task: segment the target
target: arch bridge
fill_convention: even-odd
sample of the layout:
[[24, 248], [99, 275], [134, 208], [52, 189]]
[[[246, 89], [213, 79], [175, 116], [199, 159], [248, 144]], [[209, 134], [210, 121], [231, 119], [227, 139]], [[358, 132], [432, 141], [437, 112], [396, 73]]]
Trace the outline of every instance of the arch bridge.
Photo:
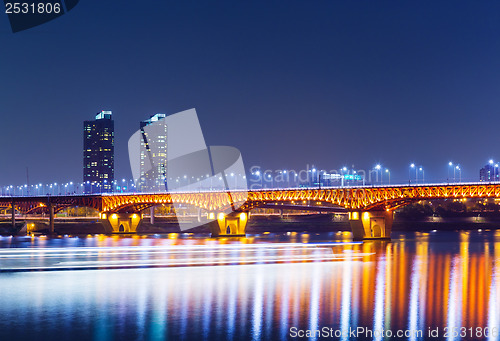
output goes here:
[[416, 201], [438, 199], [485, 198], [500, 198], [500, 184], [490, 183], [457, 183], [448, 184], [341, 187], [266, 189], [227, 192], [219, 191], [163, 193], [134, 193], [52, 196], [0, 197], [0, 207], [11, 208], [12, 220], [15, 224], [15, 209], [25, 214], [45, 212], [49, 214], [51, 231], [53, 231], [54, 213], [68, 207], [77, 206], [94, 208], [99, 212], [100, 218], [110, 232], [117, 232], [119, 225], [125, 224], [127, 232], [135, 232], [142, 218], [142, 211], [160, 204], [191, 205], [199, 208], [199, 219], [208, 223], [212, 221], [211, 230], [214, 235], [244, 235], [249, 211], [254, 208], [267, 207], [273, 203], [284, 204], [288, 209], [294, 205], [299, 209], [318, 210], [318, 203], [323, 205], [322, 210], [331, 207], [332, 211], [343, 210], [348, 213], [354, 239], [389, 239], [391, 231], [394, 210], [398, 208]]

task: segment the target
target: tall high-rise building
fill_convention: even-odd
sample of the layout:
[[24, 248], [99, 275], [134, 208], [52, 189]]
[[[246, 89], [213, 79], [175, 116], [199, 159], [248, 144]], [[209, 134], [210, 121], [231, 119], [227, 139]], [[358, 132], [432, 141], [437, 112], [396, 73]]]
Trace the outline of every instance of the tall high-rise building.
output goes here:
[[147, 120], [140, 122], [141, 139], [140, 154], [140, 178], [138, 184], [137, 189], [141, 191], [149, 191], [154, 192], [166, 190], [165, 184], [167, 152], [167, 126], [164, 122], [165, 114], [158, 113], [153, 115]]
[[84, 121], [84, 132], [83, 169], [83, 179], [86, 193], [95, 193], [110, 192], [113, 190], [114, 178], [114, 124], [111, 111], [101, 111], [96, 115], [95, 120], [89, 121]]
[[480, 181], [490, 182], [493, 181], [499, 181], [500, 177], [498, 166], [497, 164], [493, 165], [494, 164], [488, 164], [486, 165], [480, 169]]

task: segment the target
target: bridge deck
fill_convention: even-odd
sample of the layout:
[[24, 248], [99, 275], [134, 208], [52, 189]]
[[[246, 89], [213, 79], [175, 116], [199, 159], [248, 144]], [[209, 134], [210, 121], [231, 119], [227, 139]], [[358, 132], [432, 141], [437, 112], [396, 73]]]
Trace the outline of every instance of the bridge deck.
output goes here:
[[52, 205], [56, 211], [73, 206], [84, 206], [91, 207], [101, 212], [139, 212], [149, 207], [160, 204], [187, 205], [195, 206], [208, 211], [224, 211], [239, 210], [243, 211], [277, 202], [292, 205], [312, 206], [323, 203], [350, 211], [361, 210], [392, 210], [415, 201], [431, 199], [470, 198], [483, 198], [500, 197], [500, 183], [474, 182], [476, 183], [453, 183], [435, 184], [367, 186], [298, 188], [243, 190], [228, 192], [216, 191], [183, 192], [161, 193], [113, 193], [73, 195], [37, 196], [0, 196], [0, 207], [7, 207], [14, 203], [18, 209], [24, 212], [42, 212]]

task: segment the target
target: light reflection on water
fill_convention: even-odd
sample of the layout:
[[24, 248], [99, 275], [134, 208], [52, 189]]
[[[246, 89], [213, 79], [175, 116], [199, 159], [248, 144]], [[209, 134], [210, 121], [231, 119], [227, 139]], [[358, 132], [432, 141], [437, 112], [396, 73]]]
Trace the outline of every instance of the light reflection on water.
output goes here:
[[[364, 327], [373, 330], [422, 330], [425, 337], [429, 329], [440, 328], [440, 337], [427, 339], [460, 339], [456, 337], [444, 337], [443, 327], [480, 327], [499, 328], [500, 311], [498, 274], [500, 270], [500, 232], [467, 232], [407, 233], [393, 236], [393, 242], [369, 242], [361, 244], [325, 245], [320, 242], [344, 241], [343, 235], [325, 234], [304, 236], [300, 234], [256, 236], [241, 240], [208, 240], [171, 236], [167, 238], [121, 238], [100, 236], [57, 240], [38, 238], [0, 238], [0, 253], [11, 255], [13, 250], [27, 256], [10, 264], [30, 267], [36, 264], [43, 268], [55, 262], [68, 261], [68, 256], [61, 248], [74, 247], [73, 261], [123, 261], [123, 257], [144, 261], [186, 257], [186, 252], [168, 253], [175, 250], [203, 248], [203, 257], [230, 257], [235, 265], [164, 267], [128, 269], [64, 271], [21, 271], [0, 273], [0, 339], [108, 340], [113, 339], [159, 340], [200, 339], [215, 340], [290, 339], [290, 328], [317, 330], [323, 327], [344, 331], [343, 335], [332, 339], [350, 340], [349, 328]], [[314, 253], [343, 255], [333, 260], [287, 262], [282, 259], [264, 264], [260, 260], [270, 257], [301, 255]], [[314, 247], [292, 244], [262, 244], [270, 241], [300, 243], [305, 237]], [[257, 264], [241, 264], [244, 257], [255, 257]], [[376, 335], [357, 339], [387, 340], [391, 338]], [[413, 334], [400, 339], [420, 340], [424, 338]], [[478, 339], [498, 340], [497, 335]], [[135, 247], [140, 252], [126, 253]], [[114, 255], [110, 247], [120, 251]]]

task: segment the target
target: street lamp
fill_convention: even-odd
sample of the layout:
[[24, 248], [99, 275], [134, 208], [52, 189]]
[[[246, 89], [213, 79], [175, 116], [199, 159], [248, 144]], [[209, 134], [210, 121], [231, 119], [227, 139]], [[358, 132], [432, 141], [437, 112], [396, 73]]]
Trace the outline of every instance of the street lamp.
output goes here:
[[[453, 168], [453, 162], [450, 161], [448, 164], [448, 175], [447, 180], [449, 183], [450, 178], [449, 180], [450, 176], [450, 167]], [[453, 178], [453, 182], [455, 181]]]
[[344, 185], [344, 171], [345, 173], [347, 171], [347, 167], [344, 166], [341, 170], [341, 187], [345, 186]]
[[458, 165], [454, 168], [459, 171], [459, 182], [461, 182], [461, 170], [460, 165]]
[[390, 186], [391, 182], [390, 177], [390, 173], [389, 169], [386, 168], [385, 171], [388, 175], [388, 183]]
[[315, 177], [314, 173], [316, 172], [316, 168], [314, 168], [312, 169], [311, 178], [311, 184], [309, 185], [313, 186], [314, 184]]
[[381, 165], [379, 164], [378, 163], [375, 167], [376, 172], [377, 176], [378, 179], [378, 172], [380, 171], [381, 177], [380, 180], [380, 184], [382, 184], [382, 172], [380, 170], [381, 170]]
[[271, 187], [274, 188], [274, 178], [269, 174], [267, 174], [267, 178], [271, 180]]
[[493, 165], [494, 163], [494, 162], [491, 158], [489, 161], [490, 167], [494, 168], [493, 169], [493, 181], [496, 181], [497, 177], [497, 170], [498, 164]]
[[237, 187], [237, 175], [236, 177], [234, 173], [230, 173], [230, 176], [235, 178], [235, 190]]
[[[409, 184], [411, 184], [411, 169], [416, 168], [415, 166], [415, 164], [413, 163], [411, 163], [409, 169]], [[417, 174], [418, 170], [416, 169], [416, 178], [415, 183], [417, 182], [418, 172]]]
[[263, 188], [263, 177], [262, 179], [260, 170], [256, 170], [258, 171], [254, 171], [256, 172], [252, 174], [256, 175], [259, 179], [260, 177], [261, 188]]
[[419, 169], [420, 172], [421, 170], [422, 174], [422, 185], [425, 181], [425, 175], [424, 170], [422, 166], [420, 166]]

